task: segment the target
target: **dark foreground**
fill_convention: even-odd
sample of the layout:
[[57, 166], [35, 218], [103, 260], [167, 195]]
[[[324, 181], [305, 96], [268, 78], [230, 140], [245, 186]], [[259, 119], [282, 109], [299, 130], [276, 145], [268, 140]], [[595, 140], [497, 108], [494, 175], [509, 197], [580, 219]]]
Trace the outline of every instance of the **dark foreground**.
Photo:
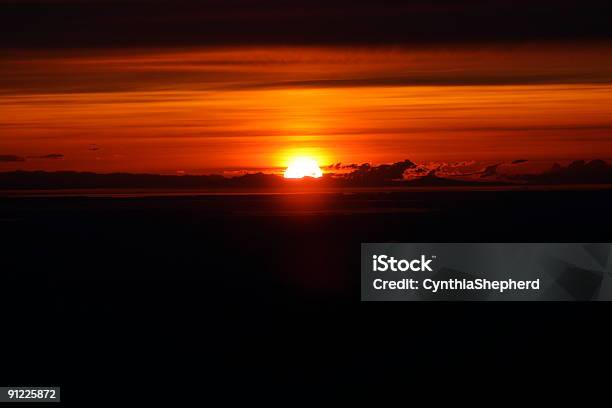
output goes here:
[[368, 193], [362, 194], [116, 198], [0, 198], [0, 229], [2, 236], [2, 298], [5, 350], [2, 362], [2, 385], [61, 385], [65, 404], [87, 406], [89, 401], [147, 398], [144, 393], [170, 401], [221, 397], [230, 402], [235, 400], [284, 399], [287, 404], [338, 397], [346, 401], [389, 395], [411, 400], [411, 391], [424, 384], [433, 387], [467, 385], [471, 388], [494, 382], [499, 387], [537, 387], [548, 379], [558, 384], [587, 376], [611, 362], [606, 331], [612, 309], [608, 303], [359, 303], [359, 254], [361, 242], [610, 242], [612, 231], [612, 191], [489, 192]]

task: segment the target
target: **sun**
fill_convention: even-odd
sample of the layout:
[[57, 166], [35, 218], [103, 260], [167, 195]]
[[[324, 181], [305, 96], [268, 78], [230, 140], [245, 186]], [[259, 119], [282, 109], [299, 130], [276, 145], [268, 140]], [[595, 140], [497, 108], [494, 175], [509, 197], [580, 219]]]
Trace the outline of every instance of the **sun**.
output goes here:
[[292, 159], [284, 173], [284, 178], [295, 179], [306, 177], [318, 178], [322, 177], [323, 173], [315, 159], [307, 157], [297, 157]]

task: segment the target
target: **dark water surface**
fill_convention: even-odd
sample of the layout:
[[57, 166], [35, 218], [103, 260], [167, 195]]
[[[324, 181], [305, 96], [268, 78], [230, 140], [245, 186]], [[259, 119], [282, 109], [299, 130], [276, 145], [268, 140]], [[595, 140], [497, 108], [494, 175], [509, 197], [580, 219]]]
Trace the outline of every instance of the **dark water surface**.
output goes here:
[[0, 197], [0, 229], [2, 236], [2, 303], [7, 342], [1, 381], [8, 384], [61, 384], [65, 401], [84, 401], [96, 392], [96, 382], [113, 383], [131, 398], [130, 386], [146, 387], [173, 401], [177, 387], [191, 387], [226, 400], [305, 395], [315, 398], [355, 398], [376, 393], [380, 389], [428, 379], [477, 382], [492, 380], [491, 373], [516, 378], [513, 373], [536, 378], [561, 376], [565, 370], [587, 372], [594, 360], [603, 365], [610, 361], [591, 345], [594, 338], [604, 338], [611, 311], [609, 304], [480, 303], [361, 303], [359, 291], [359, 255], [361, 242], [610, 242], [612, 231], [612, 191], [591, 189], [582, 191], [418, 191], [245, 195], [118, 196]]

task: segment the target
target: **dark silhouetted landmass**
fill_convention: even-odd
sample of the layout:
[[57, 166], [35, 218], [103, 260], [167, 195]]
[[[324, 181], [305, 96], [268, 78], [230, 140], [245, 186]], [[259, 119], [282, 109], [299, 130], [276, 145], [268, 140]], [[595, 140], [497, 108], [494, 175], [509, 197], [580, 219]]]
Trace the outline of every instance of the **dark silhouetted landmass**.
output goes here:
[[361, 174], [354, 178], [343, 176], [326, 176], [320, 179], [307, 178], [295, 180], [285, 179], [279, 175], [258, 173], [229, 178], [217, 175], [186, 175], [182, 176], [166, 175], [120, 173], [104, 174], [64, 171], [58, 172], [30, 171], [0, 172], [0, 189], [8, 190], [51, 189], [123, 188], [166, 188], [170, 189], [193, 188], [217, 188], [221, 189], [232, 188], [255, 188], [259, 189], [272, 188], [295, 185], [306, 186], [339, 187], [443, 186], [497, 185], [504, 184], [500, 182], [486, 182], [458, 180], [443, 178], [431, 175], [411, 180], [398, 180], [381, 177], [377, 174], [370, 177], [365, 174]]

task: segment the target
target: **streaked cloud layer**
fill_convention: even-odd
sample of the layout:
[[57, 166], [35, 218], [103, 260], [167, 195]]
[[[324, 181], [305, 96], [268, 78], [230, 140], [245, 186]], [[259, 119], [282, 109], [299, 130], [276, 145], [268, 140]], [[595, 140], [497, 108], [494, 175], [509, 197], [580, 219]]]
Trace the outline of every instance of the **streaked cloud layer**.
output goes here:
[[[415, 50], [400, 48], [244, 48], [80, 53], [16, 52], [1, 64], [2, 81], [1, 152], [26, 156], [43, 155], [49, 150], [63, 151], [67, 160], [47, 165], [81, 169], [147, 171], [201, 171], [226, 168], [282, 166], [287, 156], [301, 152], [315, 156], [326, 162], [383, 162], [406, 156], [419, 160], [462, 160], [527, 158], [579, 158], [600, 154], [612, 157], [610, 108], [612, 101], [612, 53], [604, 46], [564, 48], [526, 46], [503, 49]], [[88, 150], [91, 143], [106, 147], [102, 153]]]

